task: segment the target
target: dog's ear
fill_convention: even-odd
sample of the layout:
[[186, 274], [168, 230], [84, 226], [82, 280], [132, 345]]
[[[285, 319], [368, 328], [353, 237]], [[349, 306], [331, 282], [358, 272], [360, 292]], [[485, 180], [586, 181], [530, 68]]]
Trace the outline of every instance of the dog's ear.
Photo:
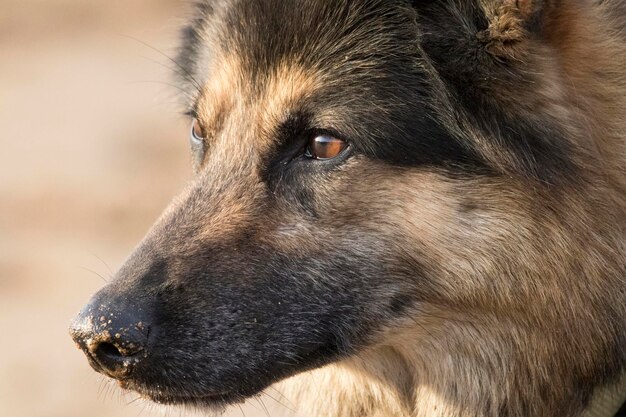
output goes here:
[[466, 123], [455, 128], [457, 132], [467, 131], [467, 126], [477, 129], [484, 139], [476, 141], [475, 147], [493, 165], [506, 172], [520, 172], [549, 181], [561, 177], [564, 169], [570, 166], [566, 138], [570, 134], [563, 131], [567, 115], [564, 111], [561, 81], [557, 50], [551, 43], [551, 38], [563, 23], [563, 19], [559, 18], [561, 0], [412, 0], [416, 14], [421, 48], [447, 91], [448, 106], [462, 109]]
[[[556, 8], [559, 0], [412, 0], [412, 4], [416, 9], [421, 19], [433, 22], [444, 18], [448, 19], [448, 24], [459, 23], [465, 35], [476, 40], [483, 46], [485, 51], [497, 57], [503, 58], [510, 57], [519, 59], [519, 47], [523, 45], [526, 40], [542, 38], [544, 32], [543, 28], [548, 20], [552, 10]], [[444, 27], [447, 23], [439, 22]]]
[[547, 0], [491, 0], [481, 2], [488, 24], [487, 28], [477, 34], [478, 39], [484, 42], [486, 50], [495, 56], [505, 57], [510, 54], [514, 58], [517, 54], [516, 45], [534, 37], [541, 37], [543, 32], [542, 27], [547, 18], [549, 7]]

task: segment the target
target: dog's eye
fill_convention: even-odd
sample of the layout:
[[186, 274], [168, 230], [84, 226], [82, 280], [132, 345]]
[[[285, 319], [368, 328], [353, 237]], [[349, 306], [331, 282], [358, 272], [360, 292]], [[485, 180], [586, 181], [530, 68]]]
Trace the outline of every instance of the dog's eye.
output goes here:
[[195, 141], [196, 142], [203, 142], [204, 140], [204, 133], [197, 119], [194, 118], [192, 124], [190, 136], [192, 143]]
[[194, 118], [192, 124], [189, 136], [189, 140], [191, 149], [192, 157], [192, 165], [195, 173], [198, 171], [204, 159], [206, 151], [205, 134], [199, 123], [197, 119]]
[[307, 145], [305, 152], [305, 156], [309, 158], [322, 160], [334, 158], [340, 154], [347, 146], [346, 142], [330, 135], [317, 135], [311, 139]]

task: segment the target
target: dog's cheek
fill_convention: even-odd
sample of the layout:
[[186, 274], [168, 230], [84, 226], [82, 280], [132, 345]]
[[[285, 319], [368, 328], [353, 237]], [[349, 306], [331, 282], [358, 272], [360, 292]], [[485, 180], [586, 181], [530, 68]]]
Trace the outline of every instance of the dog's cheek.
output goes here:
[[[386, 266], [393, 283], [409, 290], [420, 303], [442, 305], [469, 310], [522, 311], [528, 308], [538, 291], [546, 291], [542, 296], [553, 297], [546, 285], [554, 253], [562, 253], [562, 238], [558, 234], [561, 220], [553, 214], [558, 203], [547, 193], [529, 193], [523, 182], [510, 178], [483, 176], [458, 175], [443, 170], [411, 169], [400, 171], [387, 170], [385, 175], [380, 167], [375, 176], [363, 179], [361, 188], [355, 182], [343, 205], [345, 220], [359, 218], [351, 227], [356, 230], [366, 231], [365, 236], [376, 236], [375, 244], [381, 251], [374, 256]], [[543, 267], [542, 281], [538, 281], [534, 272]], [[349, 213], [349, 206], [360, 208]], [[399, 299], [396, 304], [403, 305]]]
[[[365, 158], [356, 161], [335, 181], [325, 187], [317, 196], [320, 229], [324, 241], [345, 244], [347, 252], [366, 253], [372, 264], [379, 264], [390, 279], [400, 284], [410, 280], [412, 286], [418, 285], [425, 292], [430, 277], [438, 275], [441, 263], [447, 255], [445, 248], [451, 244], [450, 239], [459, 239], [459, 222], [458, 209], [460, 197], [454, 188], [454, 184], [444, 172], [429, 167], [403, 168]], [[380, 277], [372, 277], [373, 286]]]
[[[395, 290], [381, 293], [387, 303], [390, 314], [401, 314], [409, 308], [403, 300], [402, 294], [410, 294], [417, 303], [442, 303], [448, 305], [476, 305], [484, 301], [496, 285], [503, 291], [511, 292], [510, 300], [515, 300], [513, 282], [494, 282], [493, 272], [517, 261], [503, 251], [501, 242], [522, 248], [524, 244], [523, 240], [533, 226], [528, 224], [529, 212], [533, 204], [512, 181], [447, 171], [430, 167], [400, 168], [370, 160], [352, 166], [352, 170], [334, 184], [332, 192], [322, 198], [320, 213], [328, 213], [320, 222], [327, 226], [318, 232], [329, 245], [343, 244], [347, 254], [364, 254], [371, 271], [378, 265], [377, 273], [363, 273], [370, 289], [377, 289], [382, 284]], [[310, 236], [313, 231], [307, 230], [305, 234]], [[516, 250], [520, 257], [524, 251]], [[506, 213], [499, 207], [507, 207]]]
[[[355, 297], [350, 301], [355, 309], [362, 303], [372, 308], [362, 314], [364, 327], [375, 331], [367, 322], [373, 323], [371, 311], [379, 313], [376, 317], [377, 323], [385, 323], [405, 313], [415, 302], [408, 302], [407, 295], [413, 300], [421, 300], [433, 292], [432, 287], [439, 285], [433, 277], [438, 277], [438, 267], [442, 255], [437, 249], [454, 217], [454, 205], [449, 196], [449, 187], [439, 174], [418, 170], [408, 170], [362, 157], [355, 157], [320, 181], [312, 194], [313, 215], [302, 211], [299, 206], [286, 204], [275, 213], [275, 218], [267, 222], [273, 226], [260, 237], [259, 244], [270, 247], [272, 251], [292, 260], [292, 272], [308, 271], [319, 284], [334, 287], [338, 293], [352, 293]], [[324, 296], [328, 302], [334, 302], [335, 293], [331, 290]]]

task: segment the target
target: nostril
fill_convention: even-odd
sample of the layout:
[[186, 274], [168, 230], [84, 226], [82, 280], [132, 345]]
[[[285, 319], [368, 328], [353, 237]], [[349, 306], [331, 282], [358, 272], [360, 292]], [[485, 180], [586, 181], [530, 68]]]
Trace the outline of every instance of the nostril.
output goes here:
[[96, 341], [92, 340], [88, 347], [88, 352], [98, 360], [105, 359], [109, 361], [119, 361], [136, 356], [136, 354], [142, 351], [143, 349], [142, 345], [136, 342], [129, 340], [114, 340], [106, 339], [104, 340]]
[[119, 360], [125, 356], [120, 351], [114, 344], [106, 342], [102, 342], [97, 345], [93, 353], [96, 357], [100, 358], [104, 357], [109, 358], [115, 360]]
[[129, 349], [125, 347], [125, 343], [120, 344], [108, 341], [104, 341], [94, 342], [93, 340], [88, 349], [88, 356], [91, 357], [96, 364], [97, 370], [104, 373], [109, 376], [115, 378], [120, 379], [128, 377], [134, 367], [143, 357], [137, 354], [141, 349]]

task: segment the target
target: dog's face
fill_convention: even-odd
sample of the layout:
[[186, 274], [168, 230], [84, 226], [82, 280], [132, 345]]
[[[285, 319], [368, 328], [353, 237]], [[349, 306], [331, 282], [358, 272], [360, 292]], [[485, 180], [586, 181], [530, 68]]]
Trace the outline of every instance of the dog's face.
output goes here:
[[[215, 2], [198, 7], [195, 20], [185, 33], [179, 74], [188, 98], [195, 179], [163, 215], [111, 283], [85, 309], [73, 332], [96, 369], [121, 380], [123, 385], [161, 402], [218, 405], [251, 396], [279, 379], [360, 353], [406, 326], [408, 316], [426, 326], [434, 311], [466, 315], [512, 311], [523, 319], [542, 315], [543, 308], [529, 303], [560, 287], [556, 280], [534, 281], [533, 269], [542, 245], [536, 245], [536, 214], [549, 198], [544, 184], [562, 182], [575, 170], [572, 153], [554, 115], [538, 120], [531, 111], [541, 100], [543, 84], [521, 63], [519, 69], [488, 55], [476, 34], [485, 30], [489, 20], [477, 3], [436, 2], [303, 0], [296, 2], [267, 0]], [[508, 272], [518, 270], [519, 282]]]

